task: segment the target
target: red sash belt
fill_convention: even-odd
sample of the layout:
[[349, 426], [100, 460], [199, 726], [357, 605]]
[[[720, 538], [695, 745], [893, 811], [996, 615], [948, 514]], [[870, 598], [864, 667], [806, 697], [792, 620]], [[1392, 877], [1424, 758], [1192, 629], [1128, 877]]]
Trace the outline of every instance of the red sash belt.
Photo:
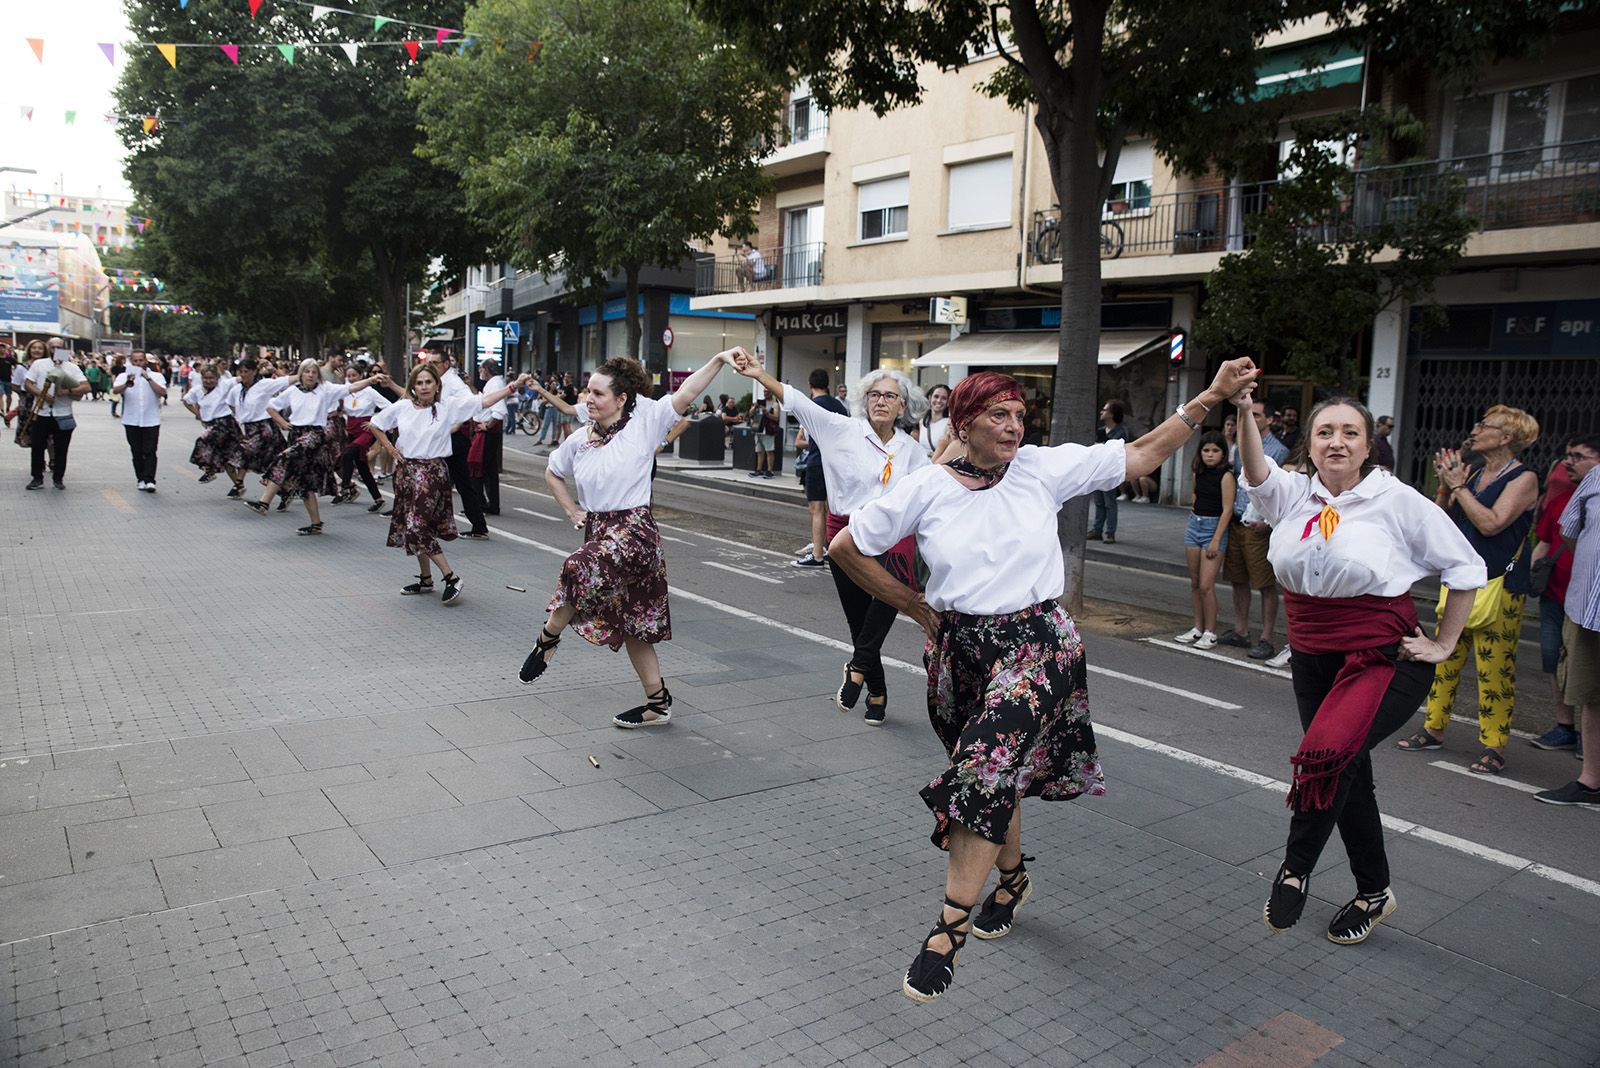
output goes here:
[[1368, 595], [1351, 598], [1314, 597], [1285, 590], [1284, 595], [1290, 647], [1309, 654], [1343, 653], [1346, 658], [1291, 762], [1295, 770], [1286, 804], [1301, 811], [1327, 809], [1334, 799], [1340, 774], [1364, 746], [1378, 708], [1395, 672], [1394, 661], [1380, 650], [1416, 633], [1418, 622], [1414, 604], [1409, 596], [1383, 597]]
[[[916, 540], [912, 534], [894, 545], [878, 559], [893, 577], [912, 590], [919, 590], [915, 567]], [[826, 516], [826, 536], [830, 543], [837, 534], [848, 526], [849, 517], [836, 514], [829, 510]]]
[[473, 478], [482, 478], [484, 471], [485, 450], [487, 442], [485, 424], [473, 422], [471, 426], [471, 440], [467, 457], [468, 471]]

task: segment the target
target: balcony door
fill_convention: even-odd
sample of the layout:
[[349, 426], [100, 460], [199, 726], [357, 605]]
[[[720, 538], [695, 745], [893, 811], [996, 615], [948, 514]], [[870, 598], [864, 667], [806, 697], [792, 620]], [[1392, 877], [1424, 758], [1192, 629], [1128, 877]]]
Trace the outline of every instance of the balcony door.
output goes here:
[[788, 210], [784, 217], [784, 237], [783, 270], [780, 284], [787, 287], [820, 285], [821, 281], [821, 257], [823, 226], [823, 205], [816, 204]]

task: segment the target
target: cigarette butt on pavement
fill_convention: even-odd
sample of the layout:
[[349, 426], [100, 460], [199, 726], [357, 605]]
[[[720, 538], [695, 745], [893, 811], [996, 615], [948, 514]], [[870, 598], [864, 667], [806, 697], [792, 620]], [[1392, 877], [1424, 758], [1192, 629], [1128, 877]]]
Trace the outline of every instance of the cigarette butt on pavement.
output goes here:
[[527, 592], [526, 588], [512, 585], [506, 585], [506, 589], [516, 592], [523, 593]]
[[600, 767], [600, 763], [593, 755], [589, 755], [588, 759], [592, 766], [597, 769]]

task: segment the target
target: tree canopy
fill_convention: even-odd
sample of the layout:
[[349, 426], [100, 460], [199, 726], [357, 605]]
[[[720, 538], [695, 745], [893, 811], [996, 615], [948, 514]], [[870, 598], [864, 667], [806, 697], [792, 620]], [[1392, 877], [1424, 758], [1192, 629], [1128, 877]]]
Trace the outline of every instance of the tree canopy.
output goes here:
[[674, 0], [481, 0], [468, 14], [466, 33], [483, 45], [432, 60], [414, 88], [427, 137], [422, 154], [460, 175], [470, 205], [496, 235], [504, 258], [521, 267], [563, 277], [576, 288], [600, 286], [616, 270], [627, 276], [629, 352], [639, 355], [638, 274], [643, 266], [671, 267], [683, 262], [690, 240], [754, 230], [753, 211], [765, 186], [758, 159], [774, 145], [783, 92], [766, 71]]

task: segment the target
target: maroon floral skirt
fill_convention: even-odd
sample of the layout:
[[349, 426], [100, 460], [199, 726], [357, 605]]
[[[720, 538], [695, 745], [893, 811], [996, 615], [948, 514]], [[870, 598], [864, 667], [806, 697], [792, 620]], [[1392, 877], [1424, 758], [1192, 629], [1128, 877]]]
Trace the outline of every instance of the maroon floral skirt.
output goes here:
[[291, 429], [289, 444], [273, 463], [267, 476], [269, 481], [277, 484], [286, 497], [324, 494], [332, 476], [332, 469], [327, 460], [327, 432], [321, 426], [296, 426]]
[[386, 546], [400, 548], [409, 556], [433, 555], [442, 552], [440, 542], [456, 540], [458, 536], [451, 493], [452, 489], [447, 460], [443, 458], [415, 460], [401, 458], [395, 469], [393, 479], [394, 506]]
[[239, 425], [231, 414], [204, 423], [205, 428], [197, 438], [188, 461], [208, 473], [216, 473], [230, 466], [238, 466], [240, 453], [240, 436]]
[[284, 445], [282, 435], [270, 418], [256, 422], [243, 424], [240, 429], [237, 465], [255, 473], [265, 474], [270, 471]]
[[651, 644], [671, 640], [666, 569], [660, 536], [649, 506], [617, 511], [589, 513], [585, 527], [585, 544], [563, 562], [558, 589], [550, 601], [549, 611], [568, 604], [575, 610], [573, 630], [594, 645], [607, 645], [615, 652], [629, 637]]
[[992, 842], [1003, 845], [1018, 798], [1028, 795], [1063, 801], [1085, 794], [1099, 796], [1106, 791], [1089, 714], [1085, 652], [1076, 625], [1064, 608], [1049, 600], [1018, 612], [986, 617], [944, 612], [937, 636], [926, 643], [929, 714], [936, 733], [950, 757], [950, 766], [920, 792], [937, 822], [931, 839], [938, 848], [947, 849], [952, 821]]

